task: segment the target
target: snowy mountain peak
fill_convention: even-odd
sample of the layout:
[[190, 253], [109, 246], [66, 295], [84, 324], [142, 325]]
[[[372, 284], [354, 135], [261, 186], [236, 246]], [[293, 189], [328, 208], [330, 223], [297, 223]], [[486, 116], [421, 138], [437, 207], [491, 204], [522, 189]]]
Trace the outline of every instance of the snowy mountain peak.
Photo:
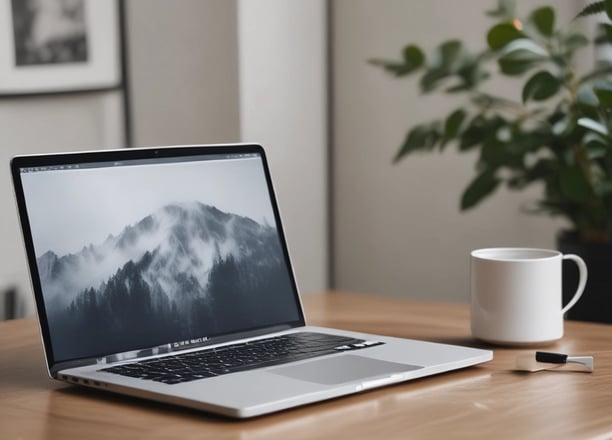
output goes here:
[[99, 244], [86, 244], [78, 253], [59, 256], [50, 250], [37, 259], [39, 274], [48, 306], [52, 309], [67, 307], [85, 289], [97, 289], [112, 277], [129, 262], [138, 263], [146, 255], [150, 258], [140, 276], [148, 285], [161, 289], [171, 299], [181, 294], [186, 279], [190, 281], [197, 294], [205, 293], [208, 274], [215, 261], [230, 254], [238, 260], [256, 254], [263, 260], [271, 256], [264, 249], [277, 240], [275, 228], [263, 226], [248, 218], [221, 211], [215, 207], [195, 201], [167, 205], [146, 216], [132, 225], [128, 225], [116, 236], [109, 234], [106, 240]]

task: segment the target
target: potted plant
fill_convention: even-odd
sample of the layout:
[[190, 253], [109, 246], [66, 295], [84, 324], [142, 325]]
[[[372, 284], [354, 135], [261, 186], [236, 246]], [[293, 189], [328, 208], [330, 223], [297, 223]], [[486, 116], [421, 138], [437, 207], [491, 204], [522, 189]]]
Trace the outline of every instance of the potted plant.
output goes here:
[[[415, 44], [404, 46], [399, 60], [374, 59], [369, 61], [397, 78], [420, 73], [420, 88], [423, 93], [465, 94], [466, 104], [454, 109], [442, 118], [412, 126], [393, 161], [397, 162], [416, 152], [442, 151], [452, 143], [462, 152], [477, 151], [476, 175], [462, 193], [461, 210], [472, 209], [503, 185], [512, 190], [521, 190], [536, 182], [543, 184], [542, 197], [529, 210], [533, 212], [565, 217], [573, 228], [558, 235], [559, 250], [580, 254], [586, 261], [590, 271], [586, 294], [570, 313], [569, 318], [612, 322], [612, 251], [612, 79], [612, 60], [600, 60], [588, 73], [578, 74], [575, 68], [575, 56], [579, 50], [612, 43], [612, 24], [602, 23], [597, 38], [590, 39], [570, 26], [557, 27], [555, 10], [549, 6], [539, 7], [522, 19], [516, 18], [513, 1], [499, 0], [496, 10], [486, 12], [496, 21], [486, 34], [486, 47], [478, 52], [471, 51], [458, 39], [443, 42], [428, 56]], [[524, 78], [520, 97], [509, 99], [486, 91], [487, 81], [495, 75]], [[577, 17], [604, 12], [612, 18], [612, 0], [604, 0], [587, 6]], [[564, 273], [564, 284], [571, 292], [575, 284], [570, 279], [574, 275], [569, 268]]]

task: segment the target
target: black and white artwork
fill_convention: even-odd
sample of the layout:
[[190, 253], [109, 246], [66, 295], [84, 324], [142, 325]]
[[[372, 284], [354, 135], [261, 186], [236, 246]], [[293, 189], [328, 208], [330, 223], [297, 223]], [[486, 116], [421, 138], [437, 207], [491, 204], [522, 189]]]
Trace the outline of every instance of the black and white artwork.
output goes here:
[[17, 66], [63, 63], [73, 63], [86, 62], [88, 58], [87, 43], [87, 24], [85, 18], [85, 0], [12, 0], [12, 14], [15, 56]]
[[121, 85], [120, 16], [119, 0], [1, 0], [0, 5], [0, 95], [52, 93], [106, 89]]
[[297, 320], [298, 316], [291, 284], [267, 192], [261, 162], [254, 158], [220, 162], [195, 162], [134, 167], [122, 166], [80, 170], [76, 169], [28, 173], [23, 176], [40, 277], [55, 358], [61, 360], [105, 355], [265, 326], [273, 323]]

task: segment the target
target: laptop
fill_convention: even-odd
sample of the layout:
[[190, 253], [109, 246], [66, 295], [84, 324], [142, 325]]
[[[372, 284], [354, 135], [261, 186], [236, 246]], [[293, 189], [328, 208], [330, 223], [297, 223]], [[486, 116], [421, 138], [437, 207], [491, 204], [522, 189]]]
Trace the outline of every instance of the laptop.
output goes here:
[[184, 406], [238, 418], [248, 418], [478, 364], [492, 359], [492, 351], [307, 325], [298, 292], [264, 150], [257, 144], [183, 146], [21, 156], [12, 159], [11, 169], [49, 375], [55, 380]]

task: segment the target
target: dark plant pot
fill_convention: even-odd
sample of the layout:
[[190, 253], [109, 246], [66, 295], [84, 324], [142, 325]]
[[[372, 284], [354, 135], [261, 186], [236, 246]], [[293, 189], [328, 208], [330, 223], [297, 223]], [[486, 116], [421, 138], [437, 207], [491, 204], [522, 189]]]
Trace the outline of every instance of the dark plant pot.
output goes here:
[[[557, 238], [558, 249], [565, 254], [569, 253], [578, 255], [584, 259], [588, 269], [588, 277], [586, 287], [583, 295], [577, 303], [566, 315], [566, 319], [585, 321], [612, 323], [612, 244], [593, 243], [580, 240], [574, 232], [562, 231]], [[563, 261], [563, 304], [567, 303], [573, 295], [578, 284], [578, 269], [572, 261]]]

